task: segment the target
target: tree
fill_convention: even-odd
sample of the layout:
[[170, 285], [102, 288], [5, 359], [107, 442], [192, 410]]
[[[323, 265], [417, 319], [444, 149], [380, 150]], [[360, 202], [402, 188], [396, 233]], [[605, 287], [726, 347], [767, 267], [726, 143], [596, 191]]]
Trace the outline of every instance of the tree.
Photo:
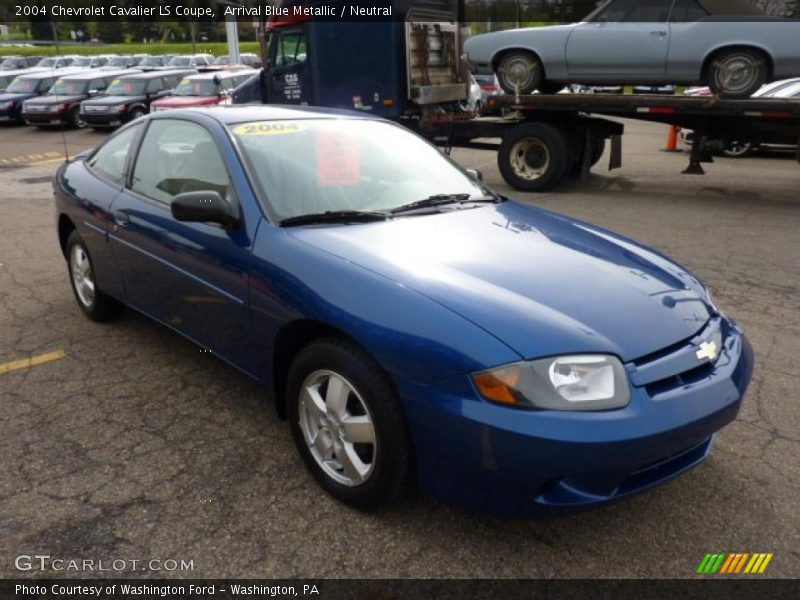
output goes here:
[[122, 21], [98, 21], [96, 25], [96, 35], [103, 43], [120, 43], [125, 41], [124, 28]]

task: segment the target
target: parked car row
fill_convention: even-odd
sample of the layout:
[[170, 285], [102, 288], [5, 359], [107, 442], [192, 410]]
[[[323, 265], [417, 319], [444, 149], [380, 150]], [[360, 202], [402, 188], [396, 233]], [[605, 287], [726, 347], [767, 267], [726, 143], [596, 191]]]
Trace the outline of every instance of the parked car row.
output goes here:
[[[65, 68], [112, 69], [136, 68], [143, 71], [163, 69], [190, 68], [201, 70], [216, 70], [229, 66], [229, 57], [225, 55], [217, 57], [207, 53], [189, 54], [172, 54], [154, 55], [142, 53], [138, 54], [120, 55], [111, 53], [85, 56], [78, 55], [42, 56], [12, 56], [0, 57], [0, 73], [4, 78], [10, 72], [36, 68], [59, 69]], [[260, 68], [262, 62], [256, 53], [241, 53], [238, 65], [253, 68]]]
[[64, 126], [74, 128], [92, 127], [96, 129], [113, 128], [148, 113], [154, 108], [161, 110], [177, 107], [216, 105], [227, 102], [233, 89], [258, 72], [244, 65], [213, 64], [215, 60], [212, 55], [183, 55], [170, 57], [148, 55], [136, 56], [98, 55], [91, 57], [55, 56], [42, 59], [31, 68], [0, 70], [0, 121], [24, 123], [41, 127]]

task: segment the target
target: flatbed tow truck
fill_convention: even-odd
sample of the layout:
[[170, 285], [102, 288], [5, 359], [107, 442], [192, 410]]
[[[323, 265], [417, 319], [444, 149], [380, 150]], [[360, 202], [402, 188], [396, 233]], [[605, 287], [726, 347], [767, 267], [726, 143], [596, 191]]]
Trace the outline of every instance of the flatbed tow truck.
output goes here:
[[[748, 142], [768, 139], [773, 143], [800, 144], [800, 103], [792, 100], [770, 99], [725, 100], [721, 98], [650, 95], [560, 94], [503, 95], [491, 97], [483, 113], [468, 110], [469, 66], [460, 53], [469, 29], [458, 18], [464, 14], [463, 0], [393, 0], [395, 21], [346, 22], [315, 19], [302, 15], [262, 19], [259, 36], [264, 70], [234, 91], [233, 102], [308, 105], [352, 110], [388, 119], [410, 128], [446, 150], [455, 146], [496, 150], [499, 169], [505, 181], [517, 190], [537, 192], [556, 190], [568, 175], [586, 177], [611, 142], [609, 168], [614, 169], [622, 165], [621, 143], [625, 126], [614, 118], [652, 121], [695, 131], [686, 174], [703, 174], [703, 162], [713, 162], [707, 140]], [[283, 0], [281, 5], [291, 16], [293, 6], [335, 3], [341, 0]]]
[[606, 118], [612, 117], [661, 123], [695, 131], [695, 139], [684, 174], [704, 175], [702, 163], [714, 162], [706, 140], [738, 140], [753, 141], [769, 139], [776, 143], [797, 144], [797, 159], [800, 163], [800, 102], [781, 99], [765, 99], [729, 100], [705, 97], [646, 95], [575, 94], [534, 95], [503, 95], [490, 98], [488, 109], [502, 112], [503, 117], [471, 116], [467, 118], [445, 114], [433, 115], [421, 125], [420, 133], [441, 146], [496, 150], [498, 154], [498, 167], [505, 181], [514, 188], [525, 191], [549, 191], [555, 189], [570, 174], [585, 177], [603, 156], [607, 140], [611, 142], [609, 169], [619, 168], [622, 163], [621, 142], [625, 124]]

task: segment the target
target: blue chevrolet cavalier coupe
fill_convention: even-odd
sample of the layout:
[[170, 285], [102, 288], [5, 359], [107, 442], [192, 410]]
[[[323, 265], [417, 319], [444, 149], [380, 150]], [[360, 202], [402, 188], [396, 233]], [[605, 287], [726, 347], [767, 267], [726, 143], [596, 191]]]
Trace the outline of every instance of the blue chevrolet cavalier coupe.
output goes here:
[[362, 509], [381, 507], [412, 487], [465, 506], [512, 516], [564, 512], [620, 499], [681, 474], [707, 457], [714, 433], [735, 418], [753, 370], [752, 350], [737, 325], [718, 310], [704, 286], [690, 272], [654, 251], [603, 229], [502, 198], [429, 144], [402, 127], [377, 119], [315, 109], [268, 107], [231, 107], [158, 113], [127, 125], [93, 151], [63, 164], [55, 177], [58, 234], [79, 308], [92, 320], [108, 320], [127, 305], [170, 327], [266, 385], [289, 424], [301, 457], [321, 486], [338, 499]]

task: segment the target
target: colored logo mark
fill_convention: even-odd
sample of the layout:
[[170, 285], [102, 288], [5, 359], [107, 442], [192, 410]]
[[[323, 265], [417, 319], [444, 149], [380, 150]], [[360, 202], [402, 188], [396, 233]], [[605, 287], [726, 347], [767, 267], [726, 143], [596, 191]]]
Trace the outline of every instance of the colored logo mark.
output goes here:
[[697, 574], [763, 574], [767, 566], [773, 557], [774, 553], [707, 553], [696, 570]]

